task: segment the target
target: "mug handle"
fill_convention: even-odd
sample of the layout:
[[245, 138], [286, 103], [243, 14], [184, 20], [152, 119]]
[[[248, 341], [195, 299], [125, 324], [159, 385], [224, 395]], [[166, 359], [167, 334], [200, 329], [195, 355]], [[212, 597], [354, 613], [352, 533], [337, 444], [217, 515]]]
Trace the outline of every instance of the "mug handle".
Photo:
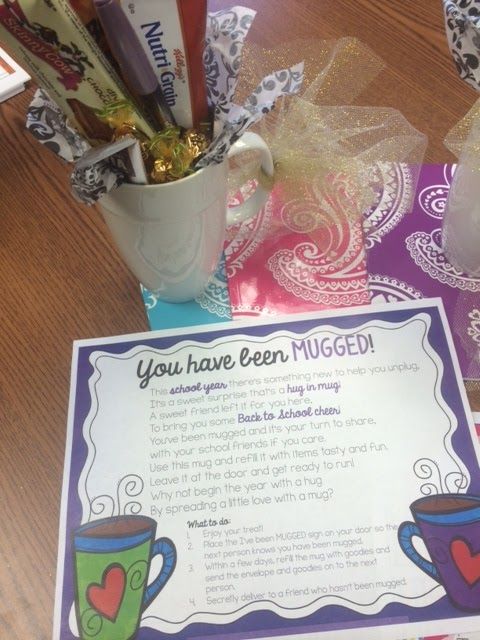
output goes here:
[[415, 536], [422, 538], [421, 532], [418, 526], [412, 522], [407, 521], [401, 524], [398, 531], [398, 538], [401, 549], [411, 561], [432, 578], [438, 582], [440, 582], [440, 576], [434, 564], [421, 556], [413, 546], [412, 539]]
[[[261, 136], [252, 132], [245, 132], [231, 147], [226, 157], [231, 158], [244, 152], [253, 150], [260, 152], [261, 170], [269, 178], [273, 178], [274, 172], [274, 164], [272, 155], [267, 145]], [[258, 213], [265, 204], [268, 199], [270, 193], [270, 189], [258, 183], [255, 192], [241, 204], [227, 207], [227, 227], [242, 222]]]
[[142, 605], [143, 612], [152, 602], [165, 585], [175, 569], [177, 556], [175, 546], [169, 538], [160, 538], [153, 543], [151, 558], [159, 554], [163, 556], [163, 562], [161, 570], [156, 579], [149, 585], [146, 588]]

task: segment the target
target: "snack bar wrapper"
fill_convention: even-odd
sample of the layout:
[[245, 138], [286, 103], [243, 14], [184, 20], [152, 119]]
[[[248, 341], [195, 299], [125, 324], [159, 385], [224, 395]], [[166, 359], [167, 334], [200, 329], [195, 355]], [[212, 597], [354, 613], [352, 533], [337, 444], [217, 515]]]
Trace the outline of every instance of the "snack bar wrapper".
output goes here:
[[192, 127], [197, 128], [208, 119], [208, 109], [205, 74], [203, 63], [203, 55], [207, 17], [207, 0], [121, 0], [121, 5], [137, 35], [156, 75], [166, 101], [173, 113], [177, 124], [187, 129]]
[[[111, 140], [112, 135], [111, 128], [97, 117], [97, 111], [114, 102], [129, 99], [126, 90], [113, 69], [68, 3], [64, 0], [0, 0], [0, 33], [21, 63], [29, 69], [39, 84], [58, 105], [74, 127], [78, 129], [92, 145]], [[149, 137], [155, 133], [150, 125], [137, 109], [132, 105], [134, 126]]]

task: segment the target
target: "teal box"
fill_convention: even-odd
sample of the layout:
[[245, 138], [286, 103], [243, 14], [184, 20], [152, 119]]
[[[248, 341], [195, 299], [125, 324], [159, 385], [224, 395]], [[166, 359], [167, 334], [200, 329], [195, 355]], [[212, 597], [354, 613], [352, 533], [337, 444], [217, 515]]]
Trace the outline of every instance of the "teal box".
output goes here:
[[183, 303], [168, 303], [158, 300], [153, 293], [141, 286], [141, 290], [149, 324], [151, 330], [177, 328], [213, 323], [217, 323], [231, 320], [231, 313], [225, 268], [225, 258], [222, 257], [216, 272], [210, 281], [204, 293], [194, 300]]

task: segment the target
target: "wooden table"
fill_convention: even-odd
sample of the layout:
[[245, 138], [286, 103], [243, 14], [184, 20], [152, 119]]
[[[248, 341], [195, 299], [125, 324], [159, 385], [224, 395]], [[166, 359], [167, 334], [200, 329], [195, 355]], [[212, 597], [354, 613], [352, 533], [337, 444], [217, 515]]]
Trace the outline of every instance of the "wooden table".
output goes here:
[[[24, 127], [25, 112], [32, 90], [0, 105], [0, 281], [1, 285], [0, 372], [0, 637], [12, 640], [43, 640], [51, 637], [57, 545], [57, 534], [65, 439], [72, 340], [79, 338], [114, 335], [148, 329], [137, 283], [124, 266], [111, 243], [98, 211], [75, 203], [68, 190], [69, 169], [32, 139]], [[297, 37], [335, 38], [347, 35], [358, 36], [386, 61], [387, 68], [363, 96], [363, 104], [394, 107], [401, 110], [410, 123], [430, 137], [425, 162], [448, 162], [454, 159], [441, 143], [448, 130], [468, 110], [476, 98], [476, 92], [458, 79], [447, 47], [440, 0], [277, 0], [273, 1], [247, 0], [243, 3], [259, 11], [251, 32], [252, 41], [268, 46], [276, 42]], [[213, 0], [211, 9], [230, 5], [222, 0]]]

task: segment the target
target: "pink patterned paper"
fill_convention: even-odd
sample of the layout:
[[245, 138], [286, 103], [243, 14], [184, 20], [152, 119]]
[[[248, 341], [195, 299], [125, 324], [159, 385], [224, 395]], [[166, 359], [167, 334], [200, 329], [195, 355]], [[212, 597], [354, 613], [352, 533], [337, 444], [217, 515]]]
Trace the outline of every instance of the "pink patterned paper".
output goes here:
[[469, 277], [450, 266], [441, 249], [441, 227], [443, 214], [455, 166], [449, 165], [424, 165], [420, 168], [409, 164], [379, 163], [371, 168], [370, 183], [376, 194], [376, 200], [364, 217], [363, 233], [358, 222], [349, 222], [346, 211], [352, 210], [348, 182], [343, 176], [334, 176], [327, 194], [314, 183], [302, 199], [289, 199], [280, 185], [276, 185], [266, 206], [254, 220], [231, 229], [225, 248], [227, 277], [233, 318], [300, 312], [381, 302], [393, 302], [417, 298], [442, 297], [464, 379], [480, 379], [480, 279]]
[[[335, 199], [331, 207], [320, 210], [313, 188], [311, 199], [288, 200], [281, 185], [276, 185], [265, 207], [254, 219], [229, 229], [225, 249], [227, 277], [233, 318], [290, 313], [367, 304], [373, 299], [385, 302], [424, 297], [424, 293], [411, 284], [392, 278], [377, 282], [370, 278], [370, 294], [366, 263], [366, 246], [371, 250], [381, 244], [385, 236], [395, 229], [408, 213], [415, 208], [416, 198], [412, 203], [416, 180], [415, 169], [407, 165], [395, 164], [380, 164], [373, 169], [372, 184], [380, 185], [377, 200], [366, 216], [366, 234], [359, 222], [352, 224], [342, 212], [340, 198]], [[419, 188], [417, 197], [439, 218], [443, 212], [450, 181], [446, 178], [445, 184], [435, 184], [433, 179], [425, 189]], [[428, 636], [415, 640], [480, 640], [480, 633]], [[477, 435], [480, 439], [480, 421], [478, 414], [474, 416]], [[396, 265], [396, 251], [384, 256]], [[229, 204], [237, 204], [243, 200], [238, 194]], [[432, 295], [441, 295], [441, 291], [434, 291]]]
[[349, 222], [346, 211], [352, 211], [347, 182], [343, 176], [335, 176], [329, 183], [329, 192], [320, 198], [314, 183], [302, 199], [288, 199], [281, 184], [276, 185], [266, 206], [254, 219], [230, 230], [225, 249], [228, 284], [233, 318], [263, 315], [272, 315], [369, 304], [368, 279], [361, 221]]

